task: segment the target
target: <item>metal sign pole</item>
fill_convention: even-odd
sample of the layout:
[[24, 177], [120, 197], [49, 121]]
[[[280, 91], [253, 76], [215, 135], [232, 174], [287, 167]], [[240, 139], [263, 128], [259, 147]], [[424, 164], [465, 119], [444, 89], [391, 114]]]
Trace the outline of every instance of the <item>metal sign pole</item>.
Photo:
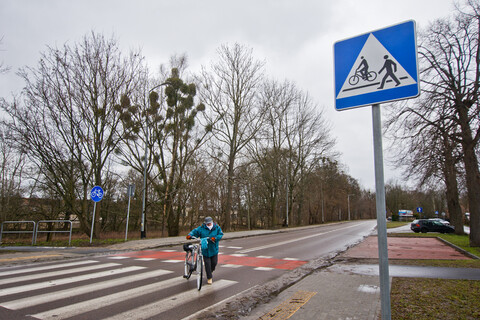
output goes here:
[[128, 207], [127, 211], [126, 226], [125, 237], [125, 241], [127, 241], [128, 230], [129, 220], [130, 204], [131, 196], [133, 196], [134, 191], [134, 185], [129, 185], [127, 190], [128, 196]]
[[380, 284], [381, 304], [381, 316], [382, 320], [391, 320], [391, 315], [390, 292], [388, 253], [386, 225], [386, 213], [385, 190], [384, 182], [383, 159], [382, 133], [381, 128], [381, 118], [380, 105], [375, 103], [372, 107], [373, 137], [374, 139], [374, 152], [375, 174], [376, 196], [377, 229], [378, 235], [379, 267]]
[[125, 237], [125, 241], [127, 241], [128, 230], [129, 218], [130, 204], [130, 200], [131, 198], [129, 194], [128, 201], [128, 208], [127, 213], [126, 226]]
[[96, 207], [96, 202], [94, 202], [94, 207], [93, 212], [92, 223], [91, 230], [90, 243], [91, 245], [92, 241], [94, 228], [95, 215]]

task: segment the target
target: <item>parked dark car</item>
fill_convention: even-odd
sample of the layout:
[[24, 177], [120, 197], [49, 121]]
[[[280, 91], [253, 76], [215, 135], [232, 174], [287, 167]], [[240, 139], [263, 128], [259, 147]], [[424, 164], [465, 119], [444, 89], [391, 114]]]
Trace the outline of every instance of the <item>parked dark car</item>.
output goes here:
[[454, 227], [450, 225], [446, 225], [438, 221], [425, 219], [417, 219], [419, 220], [414, 220], [411, 224], [411, 230], [417, 233], [420, 232], [424, 233], [429, 232], [449, 233], [453, 233], [455, 231]]

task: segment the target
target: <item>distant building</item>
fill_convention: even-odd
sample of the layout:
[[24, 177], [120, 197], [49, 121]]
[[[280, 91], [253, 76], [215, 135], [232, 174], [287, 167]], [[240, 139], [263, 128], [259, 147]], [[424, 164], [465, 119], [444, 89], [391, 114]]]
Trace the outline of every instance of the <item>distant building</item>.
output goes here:
[[409, 210], [402, 210], [404, 209], [398, 211], [399, 218], [400, 217], [413, 217], [413, 211]]

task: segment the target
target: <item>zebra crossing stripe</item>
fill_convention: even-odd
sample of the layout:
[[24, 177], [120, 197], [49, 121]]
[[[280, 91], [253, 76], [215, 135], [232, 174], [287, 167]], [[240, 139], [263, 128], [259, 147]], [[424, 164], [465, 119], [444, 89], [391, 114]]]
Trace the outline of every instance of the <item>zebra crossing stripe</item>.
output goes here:
[[11, 276], [17, 274], [35, 272], [39, 271], [56, 269], [61, 268], [65, 268], [73, 266], [77, 266], [87, 264], [96, 263], [99, 261], [90, 260], [86, 260], [84, 261], [79, 261], [67, 263], [51, 265], [42, 266], [38, 267], [27, 268], [14, 270], [11, 270], [0, 272], [0, 277], [5, 276]]
[[95, 279], [107, 276], [115, 275], [144, 269], [145, 267], [132, 266], [134, 267], [129, 267], [111, 270], [108, 270], [100, 272], [77, 276], [53, 280], [46, 281], [8, 288], [4, 289], [0, 289], [0, 296], [4, 296], [18, 293], [27, 292], [33, 290], [42, 289], [81, 281]]
[[[79, 295], [117, 286], [133, 282], [165, 275], [172, 273], [174, 271], [160, 270], [136, 274], [133, 275], [95, 283], [73, 288], [57, 291], [51, 293], [41, 294], [20, 299], [8, 301], [0, 304], [4, 307], [13, 310], [22, 309], [50, 302], [73, 297]], [[139, 267], [138, 266], [135, 271], [133, 267], [131, 267], [134, 272], [143, 268]]]
[[102, 320], [138, 319], [136, 320], [145, 319], [149, 319], [158, 315], [166, 311], [174, 308], [191, 301], [198, 299], [203, 296], [208, 294], [213, 291], [221, 290], [237, 283], [236, 281], [226, 280], [218, 280], [211, 286], [206, 286], [200, 291], [193, 289], [170, 297], [130, 310]]
[[158, 281], [153, 283], [122, 291], [92, 299], [50, 310], [36, 314], [30, 315], [36, 318], [46, 320], [52, 319], [53, 320], [57, 320], [69, 318], [80, 314], [98, 309], [103, 307], [122, 302], [148, 294], [166, 289], [186, 282], [184, 278], [178, 277], [176, 278], [162, 281]]
[[3, 285], [17, 282], [36, 280], [44, 278], [52, 277], [60, 275], [64, 275], [83, 272], [90, 271], [112, 267], [119, 266], [119, 263], [109, 263], [107, 264], [101, 264], [84, 267], [67, 269], [62, 271], [55, 271], [38, 274], [29, 275], [9, 278], [0, 280], [0, 285]]

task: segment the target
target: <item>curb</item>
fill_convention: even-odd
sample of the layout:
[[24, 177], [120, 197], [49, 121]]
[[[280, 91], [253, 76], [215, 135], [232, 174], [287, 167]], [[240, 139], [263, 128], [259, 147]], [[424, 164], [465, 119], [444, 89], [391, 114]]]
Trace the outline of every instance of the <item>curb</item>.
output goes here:
[[461, 253], [472, 258], [473, 259], [480, 259], [480, 257], [477, 256], [455, 245], [444, 239], [440, 237], [435, 237], [444, 243], [450, 246]]

